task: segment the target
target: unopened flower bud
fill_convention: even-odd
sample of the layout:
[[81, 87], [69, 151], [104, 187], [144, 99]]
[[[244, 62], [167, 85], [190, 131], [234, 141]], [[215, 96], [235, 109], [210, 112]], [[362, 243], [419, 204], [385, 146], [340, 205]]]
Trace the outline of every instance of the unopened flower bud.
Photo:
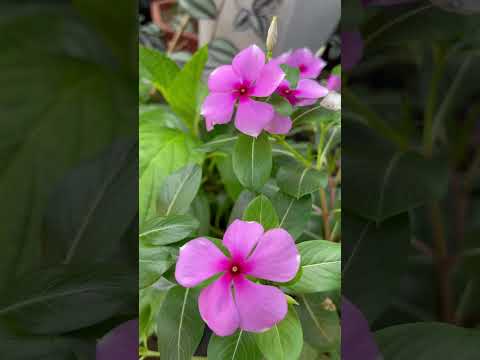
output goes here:
[[278, 37], [277, 20], [277, 16], [273, 16], [268, 32], [266, 42], [266, 47], [269, 54], [273, 53], [273, 50], [277, 42]]

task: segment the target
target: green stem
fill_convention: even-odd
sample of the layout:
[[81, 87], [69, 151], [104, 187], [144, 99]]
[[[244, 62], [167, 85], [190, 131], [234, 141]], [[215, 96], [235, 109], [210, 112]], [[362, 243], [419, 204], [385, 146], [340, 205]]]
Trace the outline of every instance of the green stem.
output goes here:
[[324, 146], [325, 136], [325, 126], [324, 128], [323, 124], [319, 124], [319, 132], [320, 132], [318, 144], [317, 149], [317, 163], [316, 167], [319, 171], [321, 169], [322, 161], [322, 155], [321, 157], [323, 146]]
[[286, 149], [291, 152], [298, 161], [302, 163], [305, 167], [310, 168], [312, 164], [300, 153], [294, 148], [282, 137], [278, 135], [272, 135], [277, 141], [280, 144]]
[[155, 351], [148, 350], [144, 350], [140, 352], [140, 355], [142, 358], [147, 357], [156, 357], [160, 358], [160, 353]]

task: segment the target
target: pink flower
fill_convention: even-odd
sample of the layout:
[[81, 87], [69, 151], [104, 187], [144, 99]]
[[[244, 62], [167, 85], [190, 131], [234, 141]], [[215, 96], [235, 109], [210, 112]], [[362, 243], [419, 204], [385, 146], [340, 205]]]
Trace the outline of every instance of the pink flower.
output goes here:
[[305, 48], [301, 48], [292, 52], [284, 53], [272, 61], [277, 64], [286, 64], [292, 67], [295, 67], [299, 69], [301, 78], [317, 78], [323, 69], [326, 65], [326, 62], [322, 59], [314, 55], [309, 49]]
[[254, 101], [251, 97], [268, 97], [273, 93], [285, 76], [280, 67], [274, 63], [265, 64], [265, 55], [259, 47], [252, 45], [235, 56], [231, 65], [220, 66], [211, 73], [208, 82], [209, 94], [202, 105], [201, 114], [205, 117], [207, 130], [212, 130], [215, 124], [224, 124], [230, 122], [235, 106], [238, 103], [235, 119], [235, 127], [241, 132], [251, 136], [257, 137], [272, 119], [274, 114], [274, 109], [269, 103]]
[[299, 268], [300, 256], [293, 239], [286, 230], [278, 228], [265, 232], [260, 223], [236, 220], [228, 228], [222, 241], [231, 256], [227, 257], [211, 242], [205, 238], [197, 238], [184, 245], [181, 249], [175, 272], [178, 283], [185, 287], [193, 287], [217, 274], [222, 274], [219, 278], [202, 290], [199, 299], [199, 308], [201, 316], [216, 335], [223, 336], [232, 335], [238, 328], [255, 333], [265, 331], [283, 319], [287, 312], [287, 303], [285, 295], [277, 287], [256, 283], [250, 280], [246, 276], [277, 282], [287, 282], [294, 278]]
[[331, 91], [337, 91], [337, 92], [341, 90], [341, 77], [337, 75], [332, 74], [328, 77], [327, 82], [327, 89]]
[[279, 86], [276, 91], [277, 93], [289, 101], [291, 105], [298, 106], [306, 106], [311, 105], [316, 102], [320, 98], [326, 96], [329, 92], [327, 88], [323, 87], [314, 80], [308, 79], [300, 79], [298, 83], [296, 88], [291, 88], [289, 82], [285, 80], [281, 82]]

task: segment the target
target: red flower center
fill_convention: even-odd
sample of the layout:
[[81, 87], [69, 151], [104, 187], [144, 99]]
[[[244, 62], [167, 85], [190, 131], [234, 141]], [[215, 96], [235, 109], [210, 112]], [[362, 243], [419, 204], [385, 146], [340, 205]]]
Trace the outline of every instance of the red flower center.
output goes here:
[[238, 275], [242, 273], [240, 265], [236, 263], [232, 263], [230, 267], [230, 272], [232, 276]]
[[307, 69], [307, 68], [304, 64], [300, 64], [302, 65], [299, 65], [299, 71], [302, 73], [306, 71]]

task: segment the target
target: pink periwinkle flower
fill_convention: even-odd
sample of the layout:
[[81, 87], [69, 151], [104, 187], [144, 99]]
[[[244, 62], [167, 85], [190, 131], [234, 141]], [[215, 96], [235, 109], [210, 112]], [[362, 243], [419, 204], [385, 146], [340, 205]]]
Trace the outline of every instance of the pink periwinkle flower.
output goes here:
[[311, 105], [317, 101], [318, 99], [327, 95], [329, 91], [328, 89], [317, 83], [317, 81], [309, 79], [300, 79], [298, 83], [296, 88], [292, 88], [289, 83], [289, 82], [285, 80], [281, 82], [276, 92], [290, 102], [291, 105], [296, 106], [307, 106]]
[[257, 137], [273, 118], [274, 112], [272, 105], [251, 99], [254, 97], [268, 97], [273, 93], [285, 76], [281, 68], [276, 64], [271, 62], [265, 65], [265, 56], [262, 50], [256, 45], [252, 45], [235, 56], [231, 65], [220, 66], [211, 73], [208, 82], [209, 94], [202, 105], [201, 114], [205, 117], [207, 130], [212, 130], [215, 124], [224, 124], [230, 122], [236, 104], [238, 104], [234, 122], [237, 129], [243, 133], [252, 136]]
[[252, 332], [263, 332], [282, 320], [286, 315], [288, 305], [284, 293], [274, 286], [264, 285], [252, 281], [246, 276], [276, 282], [287, 282], [294, 278], [300, 266], [300, 257], [294, 241], [287, 231], [278, 228], [265, 231], [260, 223], [236, 220], [227, 229], [222, 242], [230, 253], [230, 257], [225, 256], [212, 242], [205, 238], [197, 238], [187, 243], [181, 248], [175, 271], [175, 276], [178, 283], [187, 288], [193, 287], [218, 274], [222, 275], [201, 291], [199, 298], [199, 308], [201, 316], [213, 332], [220, 336], [229, 336], [239, 329]]
[[317, 78], [321, 72], [327, 64], [324, 60], [316, 56], [307, 48], [301, 48], [291, 52], [285, 53], [274, 59], [273, 62], [277, 64], [285, 64], [299, 69], [301, 79], [302, 78]]

